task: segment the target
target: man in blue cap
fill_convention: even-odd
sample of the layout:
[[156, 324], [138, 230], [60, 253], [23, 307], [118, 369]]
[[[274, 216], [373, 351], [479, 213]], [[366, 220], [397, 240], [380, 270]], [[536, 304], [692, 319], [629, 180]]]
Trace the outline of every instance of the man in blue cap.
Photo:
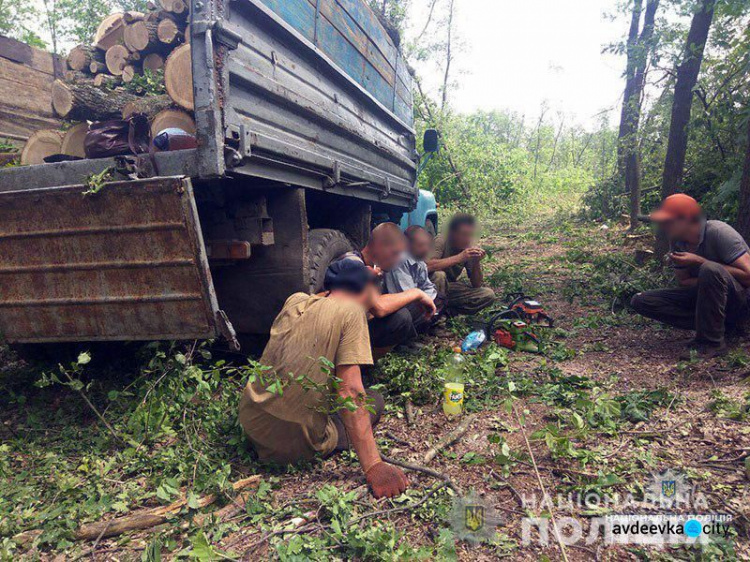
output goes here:
[[[265, 381], [250, 382], [244, 390], [239, 411], [240, 423], [261, 460], [285, 464], [327, 456], [337, 451], [354, 448], [374, 497], [395, 497], [406, 489], [408, 482], [401, 470], [382, 461], [372, 431], [384, 409], [383, 397], [373, 391], [365, 391], [361, 375], [361, 366], [373, 364], [367, 318], [377, 294], [376, 275], [359, 260], [342, 260], [331, 265], [326, 274], [323, 293], [316, 295], [298, 293], [289, 297], [273, 325], [269, 342], [260, 361], [270, 368], [283, 385], [283, 392], [279, 393]], [[334, 373], [326, 365], [333, 365]]]

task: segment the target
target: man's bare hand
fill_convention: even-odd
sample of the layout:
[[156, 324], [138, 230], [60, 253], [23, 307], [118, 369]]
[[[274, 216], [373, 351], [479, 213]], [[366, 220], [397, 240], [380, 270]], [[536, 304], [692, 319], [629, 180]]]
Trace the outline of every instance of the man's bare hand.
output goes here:
[[699, 267], [704, 264], [707, 260], [704, 258], [695, 254], [686, 252], [674, 252], [670, 254], [670, 259], [672, 260], [673, 264], [679, 267]]
[[437, 312], [437, 309], [434, 301], [430, 296], [423, 292], [422, 293], [419, 300], [425, 311], [425, 318], [428, 319], [432, 318]]
[[486, 256], [486, 252], [480, 248], [476, 247], [471, 247], [462, 251], [460, 255], [464, 263], [468, 261], [482, 260]]
[[399, 495], [405, 491], [408, 485], [408, 481], [404, 473], [398, 468], [381, 461], [373, 466], [367, 471], [365, 476], [375, 498], [379, 499], [384, 497], [391, 498]]

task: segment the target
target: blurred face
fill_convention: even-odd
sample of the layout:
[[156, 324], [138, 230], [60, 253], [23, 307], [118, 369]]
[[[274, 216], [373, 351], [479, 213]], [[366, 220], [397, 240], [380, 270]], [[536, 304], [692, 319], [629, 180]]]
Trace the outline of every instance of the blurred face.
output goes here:
[[424, 261], [428, 257], [432, 250], [433, 244], [433, 239], [431, 235], [425, 231], [421, 230], [418, 230], [412, 234], [409, 244], [409, 252], [416, 260]]
[[399, 237], [392, 240], [385, 240], [373, 242], [371, 246], [371, 253], [376, 265], [384, 271], [389, 271], [396, 266], [400, 259], [401, 255], [406, 249], [405, 237]]
[[450, 245], [457, 250], [463, 250], [472, 247], [476, 233], [476, 227], [469, 225], [459, 225], [450, 235]]
[[354, 300], [359, 304], [366, 310], [370, 310], [374, 305], [377, 297], [378, 291], [375, 283], [368, 285], [365, 291], [354, 297]]
[[659, 228], [663, 230], [669, 239], [675, 241], [687, 241], [692, 231], [694, 221], [684, 218], [677, 218], [672, 220], [666, 221], [659, 224]]

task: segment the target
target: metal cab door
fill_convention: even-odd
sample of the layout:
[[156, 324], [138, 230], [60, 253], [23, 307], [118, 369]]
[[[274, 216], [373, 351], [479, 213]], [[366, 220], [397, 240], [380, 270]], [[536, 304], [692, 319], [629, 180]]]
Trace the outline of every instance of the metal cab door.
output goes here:
[[219, 310], [207, 259], [190, 180], [180, 177], [164, 177], [144, 180], [108, 183], [96, 194], [84, 194], [87, 188], [81, 185], [13, 191], [0, 193], [0, 337], [11, 343], [90, 341], [202, 339], [222, 334], [234, 341], [233, 331], [223, 312]]

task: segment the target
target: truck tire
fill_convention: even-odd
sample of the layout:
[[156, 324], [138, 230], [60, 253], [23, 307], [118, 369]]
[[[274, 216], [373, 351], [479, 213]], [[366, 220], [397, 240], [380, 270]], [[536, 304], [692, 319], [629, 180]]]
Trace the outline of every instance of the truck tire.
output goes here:
[[353, 246], [346, 236], [340, 231], [332, 229], [315, 229], [310, 231], [308, 236], [310, 285], [309, 290], [310, 294], [314, 294], [322, 290], [326, 270], [331, 262], [342, 255], [353, 250]]

